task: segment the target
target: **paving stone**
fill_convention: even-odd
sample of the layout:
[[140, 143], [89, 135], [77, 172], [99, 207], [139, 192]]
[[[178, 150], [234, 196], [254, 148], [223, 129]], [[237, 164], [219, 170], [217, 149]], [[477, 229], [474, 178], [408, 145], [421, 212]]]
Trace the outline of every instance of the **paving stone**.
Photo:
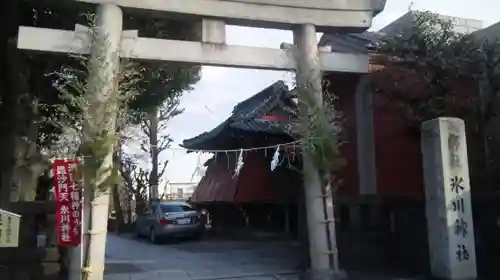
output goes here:
[[[226, 279], [250, 280], [243, 277], [258, 280], [279, 279], [271, 276], [273, 272], [285, 270], [296, 267], [296, 260], [292, 257], [296, 252], [291, 252], [286, 256], [284, 252], [291, 246], [282, 246], [281, 251], [276, 249], [283, 245], [268, 244], [261, 242], [229, 241], [211, 240], [162, 245], [152, 245], [145, 242], [124, 237], [120, 237], [109, 234], [107, 245], [107, 262], [113, 263], [116, 269], [108, 272], [104, 280], [182, 280], [209, 279], [213, 280]], [[121, 264], [128, 263], [134, 266], [135, 271], [139, 269], [144, 272], [133, 272], [128, 275], [124, 275], [115, 266]], [[254, 276], [255, 273], [266, 273], [267, 276]], [[297, 280], [291, 278], [284, 280]]]
[[[147, 273], [131, 275], [130, 278], [130, 280], [147, 280], [160, 279], [158, 273], [156, 272], [147, 272]], [[172, 280], [177, 278], [163, 278], [166, 280]]]
[[159, 271], [156, 278], [150, 278], [147, 280], [188, 280], [192, 279], [186, 272], [182, 272], [178, 271], [177, 272], [171, 271], [170, 272], [166, 271]]
[[106, 280], [130, 280], [130, 274], [115, 274], [107, 275], [105, 274], [103, 279]]
[[225, 267], [214, 267], [213, 269], [215, 270], [218, 275], [238, 275], [247, 274], [247, 271], [244, 270], [237, 266], [229, 266]]
[[191, 277], [196, 279], [206, 277], [215, 277], [219, 275], [221, 275], [215, 270], [210, 268], [206, 268], [200, 267], [202, 268], [194, 269], [192, 266], [191, 269], [190, 269], [186, 271], [187, 275]]
[[298, 274], [288, 275], [277, 275], [275, 276], [276, 280], [298, 280], [300, 279], [300, 275], [297, 273]]
[[142, 269], [136, 265], [135, 265], [131, 263], [106, 263], [105, 268], [104, 274], [132, 274], [144, 272], [146, 271]]
[[244, 277], [240, 279], [242, 280], [275, 280], [277, 279], [273, 276], [253, 276], [251, 277]]

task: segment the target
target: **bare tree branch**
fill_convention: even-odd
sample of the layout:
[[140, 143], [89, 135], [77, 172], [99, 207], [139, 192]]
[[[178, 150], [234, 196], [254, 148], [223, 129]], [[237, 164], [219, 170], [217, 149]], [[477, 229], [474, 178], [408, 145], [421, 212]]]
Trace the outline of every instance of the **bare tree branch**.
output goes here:
[[150, 153], [150, 148], [148, 139], [142, 139], [140, 145], [140, 149], [144, 152], [148, 154]]
[[163, 135], [165, 136], [161, 136], [160, 139], [159, 144], [157, 148], [158, 154], [159, 154], [164, 151], [170, 147], [172, 142], [173, 142], [173, 139], [168, 136], [170, 135]]
[[148, 138], [151, 136], [151, 126], [150, 122], [146, 119], [144, 119], [141, 123], [140, 125], [143, 132]]
[[138, 168], [134, 174], [135, 187], [134, 191], [134, 195], [136, 199], [137, 200], [147, 201], [147, 194], [149, 178], [149, 173], [148, 171], [143, 169], [144, 168]]
[[162, 178], [165, 172], [169, 162], [169, 160], [166, 160], [163, 164], [161, 171], [159, 173], [159, 178]]
[[165, 104], [164, 105], [159, 107], [158, 111], [159, 117], [158, 133], [160, 133], [166, 129], [169, 121], [176, 116], [182, 114], [184, 111], [184, 109], [179, 108], [180, 104], [180, 100], [175, 100]]

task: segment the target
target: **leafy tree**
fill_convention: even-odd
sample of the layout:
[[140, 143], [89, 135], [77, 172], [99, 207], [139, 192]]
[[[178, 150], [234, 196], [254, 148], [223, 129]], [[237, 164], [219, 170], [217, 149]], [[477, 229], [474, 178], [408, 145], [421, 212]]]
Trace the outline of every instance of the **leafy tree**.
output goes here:
[[[48, 107], [40, 105], [47, 105], [63, 103], [57, 91], [51, 86], [52, 78], [44, 75], [55, 70], [63, 63], [71, 63], [65, 55], [57, 57], [24, 52], [17, 49], [16, 40], [18, 25], [22, 25], [70, 29], [81, 17], [75, 12], [63, 7], [48, 7], [42, 3], [22, 0], [8, 6], [9, 25], [7, 27], [8, 69], [6, 80], [6, 90], [0, 93], [2, 101], [0, 108], [0, 126], [3, 132], [2, 143], [1, 147], [3, 156], [0, 165], [2, 181], [2, 198], [5, 204], [8, 200], [30, 200], [34, 199], [38, 176], [49, 166], [49, 155], [46, 150], [58, 137], [62, 131], [46, 119], [56, 120], [59, 116]], [[15, 127], [11, 123], [16, 123]]]
[[[429, 12], [415, 12], [415, 21], [412, 27], [395, 36], [388, 36], [383, 38], [377, 48], [376, 62], [384, 67], [374, 75], [373, 83], [374, 89], [381, 95], [383, 100], [391, 100], [385, 104], [397, 110], [407, 119], [409, 124], [419, 126], [422, 121], [445, 115], [466, 118], [481, 114], [483, 121], [498, 113], [491, 109], [500, 88], [496, 79], [498, 73], [500, 46], [497, 41], [493, 42], [485, 42], [471, 34], [463, 34], [455, 32], [451, 22], [440, 19], [437, 14]], [[477, 94], [464, 93], [463, 88], [477, 90], [477, 82], [487, 80], [489, 85], [482, 101]]]
[[[120, 157], [116, 162], [118, 163], [117, 167], [124, 182], [124, 187], [126, 188], [128, 204], [126, 208], [128, 209], [128, 218], [129, 224], [133, 224], [133, 212], [138, 213], [142, 213], [144, 209], [143, 208], [148, 200], [148, 191], [150, 172], [141, 167], [139, 163], [142, 159], [140, 157], [129, 155], [121, 152], [116, 155]], [[135, 203], [135, 209], [133, 209], [132, 203]]]
[[[142, 150], [148, 153], [152, 160], [151, 169], [148, 173], [149, 179], [149, 185], [157, 187], [166, 167], [167, 163], [158, 163], [159, 154], [173, 141], [166, 135], [160, 135], [164, 130], [167, 120], [182, 112], [178, 108], [181, 96], [184, 92], [192, 89], [192, 85], [199, 81], [200, 65], [187, 65], [183, 63], [168, 63], [153, 61], [137, 61], [135, 69], [141, 73], [142, 79], [136, 82], [141, 93], [128, 103], [127, 117], [123, 119], [124, 123], [119, 126], [120, 131], [132, 126], [139, 126], [147, 138], [140, 137]], [[166, 39], [199, 40], [199, 22], [166, 20], [163, 18], [139, 17], [131, 15], [124, 21], [124, 29], [139, 29], [139, 36]]]
[[377, 49], [378, 53], [377, 62], [383, 65], [382, 70], [375, 74], [372, 80], [376, 91], [383, 96], [380, 100], [391, 100], [384, 104], [398, 110], [410, 126], [419, 127], [423, 121], [441, 116], [453, 116], [466, 118], [471, 115], [471, 105], [479, 101], [476, 95], [462, 92], [463, 87], [475, 83], [482, 71], [480, 53], [480, 49], [474, 37], [470, 35], [464, 35], [454, 32], [452, 23], [439, 19], [438, 15], [428, 12], [416, 12], [414, 25], [410, 28], [397, 35], [383, 38]]
[[[187, 65], [184, 63], [176, 63], [172, 62], [166, 63], [154, 61], [145, 62], [141, 61], [139, 65], [144, 78], [138, 85], [144, 92], [130, 103], [130, 107], [132, 116], [139, 117], [134, 119], [136, 123], [142, 122], [143, 113], [155, 109], [169, 99], [174, 99], [179, 96], [184, 92], [192, 89], [192, 85], [199, 81], [200, 77], [199, 73], [201, 69], [199, 65]], [[192, 40], [196, 41], [200, 39], [199, 21], [190, 21], [176, 22], [168, 21], [163, 18], [152, 18], [136, 17], [130, 16], [125, 23], [125, 28], [139, 28], [139, 35], [145, 37], [164, 39]]]
[[[129, 224], [133, 224], [133, 203], [135, 203], [135, 212], [140, 214], [143, 210], [143, 207], [148, 198], [147, 191], [149, 173], [139, 166], [137, 157], [131, 156], [121, 152], [116, 154], [119, 158], [116, 162], [118, 163], [117, 167], [123, 180], [123, 186], [127, 194], [127, 207], [125, 207], [128, 211], [127, 215]], [[117, 213], [117, 217], [119, 217], [118, 212]]]
[[[0, 93], [0, 127], [5, 135], [1, 140], [4, 155], [0, 161], [0, 176], [2, 183], [2, 199], [7, 201], [11, 190], [8, 186], [14, 185], [12, 199], [31, 200], [36, 187], [35, 180], [40, 169], [47, 169], [49, 156], [66, 155], [72, 154], [69, 150], [61, 151], [61, 141], [66, 143], [75, 137], [67, 137], [68, 129], [59, 125], [78, 118], [79, 111], [51, 86], [55, 76], [49, 74], [59, 70], [63, 64], [69, 69], [77, 69], [79, 62], [65, 56], [45, 55], [35, 54], [17, 50], [16, 40], [18, 25], [72, 30], [76, 23], [86, 24], [86, 18], [81, 15], [88, 12], [91, 6], [52, 5], [38, 1], [21, 0], [12, 5], [8, 5], [9, 24], [6, 29], [9, 65], [6, 80], [7, 90]], [[144, 107], [160, 104], [170, 93], [172, 89], [185, 88], [181, 81], [192, 78], [193, 83], [198, 80], [199, 66], [188, 66], [177, 63], [141, 62], [138, 66], [139, 72], [144, 72], [145, 79], [141, 82], [141, 88], [148, 92], [129, 105], [138, 112], [145, 111]], [[195, 39], [199, 37], [196, 30], [198, 22], [190, 22], [140, 17], [126, 14], [124, 28], [139, 29], [141, 36], [164, 38]], [[20, 192], [17, 186], [25, 186], [25, 191]], [[12, 123], [20, 124], [12, 127]], [[60, 139], [62, 133], [64, 139]]]
[[[140, 137], [142, 151], [150, 155], [151, 167], [148, 173], [150, 191], [149, 198], [158, 198], [158, 187], [166, 169], [168, 162], [159, 163], [159, 155], [172, 144], [173, 140], [165, 132], [166, 126], [171, 119], [184, 111], [179, 107], [182, 94], [193, 89], [192, 87], [200, 78], [200, 66], [196, 65], [188, 66], [182, 63], [163, 63], [151, 62], [147, 63], [141, 62], [144, 78], [139, 85], [144, 92], [130, 103], [130, 123], [139, 125], [145, 137]], [[153, 19], [147, 24], [143, 24], [144, 19], [132, 18], [132, 22], [146, 27], [141, 30], [143, 37], [167, 38], [194, 39], [200, 39], [198, 29], [193, 26], [199, 24], [198, 22], [183, 25], [178, 28], [172, 28], [168, 26], [169, 23], [162, 19]]]
[[154, 111], [148, 112], [144, 117], [140, 125], [141, 131], [143, 135], [140, 136], [141, 146], [142, 151], [149, 155], [151, 162], [151, 167], [148, 173], [148, 181], [150, 188], [149, 198], [159, 199], [158, 190], [159, 184], [161, 183], [169, 161], [167, 160], [160, 162], [159, 155], [170, 147], [173, 140], [166, 132], [166, 129], [170, 120], [184, 111], [183, 109], [179, 109], [180, 101], [180, 93], [176, 93], [165, 100], [163, 104], [155, 108]]
[[[465, 120], [470, 137], [482, 138], [484, 153], [483, 163], [488, 170], [491, 157], [488, 140], [492, 134], [486, 131], [492, 120], [496, 118], [500, 112], [500, 101], [499, 97], [500, 85], [498, 81], [500, 77], [500, 45], [498, 40], [489, 42], [483, 40], [472, 34], [461, 34], [454, 31], [452, 23], [439, 18], [437, 14], [429, 12], [415, 12], [415, 21], [413, 26], [396, 35], [384, 37], [376, 48], [375, 62], [381, 66], [377, 72], [373, 73], [372, 86], [376, 93], [375, 100], [378, 107], [401, 116], [414, 133], [420, 133], [419, 127], [423, 121], [443, 116], [458, 117]], [[494, 157], [500, 158], [500, 154]]]
[[143, 168], [138, 167], [140, 168], [135, 169], [133, 173], [134, 183], [133, 193], [135, 198], [136, 198], [136, 213], [142, 213], [148, 197], [147, 196], [149, 176], [147, 171]]

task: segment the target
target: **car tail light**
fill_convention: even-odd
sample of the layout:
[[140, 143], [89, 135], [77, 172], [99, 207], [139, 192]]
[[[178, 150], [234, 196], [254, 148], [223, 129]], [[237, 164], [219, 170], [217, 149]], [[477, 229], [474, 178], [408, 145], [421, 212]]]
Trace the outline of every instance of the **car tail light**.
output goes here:
[[162, 225], [167, 225], [171, 223], [171, 221], [167, 219], [163, 218], [160, 220], [160, 225], [164, 226]]

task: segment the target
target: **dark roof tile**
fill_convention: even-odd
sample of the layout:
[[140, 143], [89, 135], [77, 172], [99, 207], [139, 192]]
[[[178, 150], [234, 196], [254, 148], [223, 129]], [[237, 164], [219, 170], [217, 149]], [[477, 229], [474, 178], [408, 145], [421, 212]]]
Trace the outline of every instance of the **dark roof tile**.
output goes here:
[[366, 54], [368, 50], [380, 42], [380, 41], [383, 36], [383, 34], [376, 32], [367, 32], [360, 33], [350, 33], [346, 34], [340, 33], [336, 33], [324, 34], [321, 39], [319, 44], [322, 46], [328, 45], [332, 47], [332, 52], [343, 53], [362, 54]]
[[249, 132], [263, 132], [271, 134], [284, 134], [283, 124], [276, 121], [270, 121], [258, 119], [252, 119], [252, 120], [236, 122], [230, 125], [233, 128], [238, 129]]
[[213, 149], [212, 144], [218, 142], [218, 140], [230, 137], [230, 130], [240, 130], [248, 132], [260, 132], [272, 134], [285, 134], [282, 128], [279, 127], [276, 122], [263, 120], [259, 119], [266, 113], [269, 112], [288, 98], [290, 98], [292, 94], [289, 90], [287, 85], [282, 81], [278, 81], [267, 88], [245, 100], [237, 104], [234, 108], [231, 116], [225, 121], [213, 129], [192, 138], [184, 140], [182, 146], [188, 149]]
[[[290, 91], [284, 81], [278, 81], [249, 98], [237, 104], [234, 108], [232, 114], [228, 119], [218, 126], [210, 131], [201, 134], [192, 138], [183, 141], [183, 146], [189, 149], [206, 149], [219, 139], [228, 137], [228, 132], [232, 129], [240, 130], [250, 132], [261, 132], [273, 134], [284, 134], [283, 129], [274, 121], [268, 121], [259, 119], [266, 113], [270, 111], [277, 106], [281, 102], [285, 101], [293, 95], [293, 91]], [[333, 52], [360, 54], [366, 54], [370, 48], [378, 43], [383, 35], [376, 32], [365, 32], [361, 33], [345, 34], [340, 33], [324, 34], [321, 39], [319, 45], [330, 45]]]

